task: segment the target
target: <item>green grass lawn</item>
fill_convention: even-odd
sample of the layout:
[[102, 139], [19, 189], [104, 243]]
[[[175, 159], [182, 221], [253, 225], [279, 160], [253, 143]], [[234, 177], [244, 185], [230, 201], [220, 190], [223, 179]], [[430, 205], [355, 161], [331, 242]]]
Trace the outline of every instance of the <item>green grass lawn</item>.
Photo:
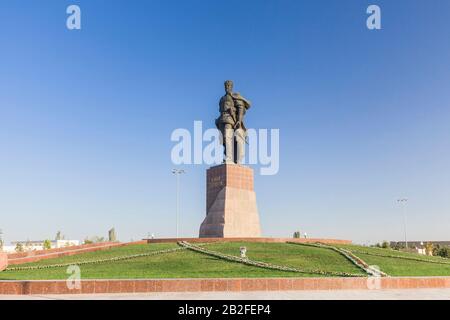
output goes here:
[[[231, 263], [212, 257], [186, 250], [153, 256], [113, 262], [80, 266], [82, 279], [120, 279], [159, 278], [199, 278], [204, 277], [208, 278], [249, 277], [289, 277], [298, 276], [297, 273], [278, 271], [276, 272], [255, 267], [252, 267], [237, 263]], [[83, 254], [55, 259], [44, 260], [36, 263], [26, 264], [19, 266], [26, 266], [47, 265], [105, 258], [160, 250], [179, 247], [175, 244], [152, 244], [148, 245], [136, 245]], [[37, 270], [9, 271], [0, 273], [0, 280], [13, 280], [62, 279], [67, 279], [66, 267]]]
[[206, 246], [208, 249], [231, 255], [239, 255], [241, 246], [247, 247], [247, 257], [250, 259], [280, 265], [309, 270], [316, 269], [333, 272], [342, 272], [366, 275], [366, 273], [354, 265], [344, 257], [337, 253], [328, 249], [311, 247], [292, 244], [280, 243], [253, 243], [234, 242], [230, 243], [217, 243]]
[[444, 258], [436, 256], [427, 256], [421, 255], [417, 253], [410, 253], [392, 249], [386, 249], [375, 247], [370, 247], [358, 245], [335, 245], [338, 247], [346, 249], [356, 253], [365, 252], [387, 255], [393, 255], [406, 257], [410, 257], [428, 260], [435, 261], [446, 261], [450, 262], [450, 259], [444, 260]]
[[[81, 279], [130, 279], [153, 278], [220, 278], [243, 277], [318, 277], [314, 274], [304, 274], [264, 269], [239, 263], [225, 261], [218, 258], [187, 250], [179, 251], [121, 261], [110, 261], [102, 263], [81, 265]], [[316, 269], [333, 272], [343, 272], [363, 275], [367, 275], [338, 253], [328, 249], [281, 243], [250, 243], [234, 242], [232, 243], [215, 243], [206, 245], [207, 249], [226, 254], [239, 256], [239, 249], [242, 245], [247, 247], [247, 255], [250, 259], [282, 266], [288, 266], [304, 270], [312, 270]], [[354, 252], [358, 256], [370, 264], [380, 266], [383, 271], [393, 276], [450, 276], [450, 265], [445, 265], [368, 255], [361, 252], [391, 255], [398, 255], [442, 261], [438, 258], [431, 258], [390, 250], [347, 245], [343, 247]], [[174, 248], [178, 248], [177, 244], [167, 243], [165, 244], [154, 244], [132, 245], [53, 259], [43, 260], [39, 262], [20, 265], [21, 266], [42, 266], [66, 263], [73, 263], [145, 253]], [[0, 273], [0, 280], [16, 280], [67, 279], [66, 267], [54, 267], [45, 269], [33, 270], [5, 271]]]
[[[440, 257], [430, 257], [412, 253], [408, 253], [395, 250], [351, 245], [346, 245], [344, 246], [339, 246], [351, 251], [369, 264], [379, 266], [381, 270], [392, 276], [450, 276], [450, 263], [450, 259], [444, 259]], [[448, 264], [439, 264], [388, 257], [389, 256], [395, 256], [440, 262], [447, 262]], [[363, 252], [370, 253], [365, 255]], [[387, 257], [378, 256], [378, 255], [383, 255]], [[376, 254], [377, 256], [371, 255], [369, 254]]]

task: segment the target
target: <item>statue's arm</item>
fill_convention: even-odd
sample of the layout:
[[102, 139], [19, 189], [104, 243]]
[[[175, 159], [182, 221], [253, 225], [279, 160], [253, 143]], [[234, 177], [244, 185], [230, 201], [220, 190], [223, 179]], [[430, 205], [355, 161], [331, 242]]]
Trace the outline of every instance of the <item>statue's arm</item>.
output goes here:
[[247, 109], [250, 108], [251, 104], [251, 101], [247, 100], [247, 99], [240, 95], [240, 93], [235, 93], [233, 96], [234, 98], [238, 100], [242, 100], [245, 104]]
[[228, 108], [227, 107], [223, 97], [222, 97], [219, 102], [219, 110], [220, 112], [224, 112], [227, 111]]

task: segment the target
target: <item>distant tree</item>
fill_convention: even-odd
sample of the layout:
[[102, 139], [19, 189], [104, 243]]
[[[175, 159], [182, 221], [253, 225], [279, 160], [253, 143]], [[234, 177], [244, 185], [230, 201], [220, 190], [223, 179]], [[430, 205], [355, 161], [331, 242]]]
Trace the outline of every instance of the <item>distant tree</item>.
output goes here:
[[301, 235], [300, 231], [296, 231], [295, 233], [294, 231], [293, 238], [300, 238], [301, 236]]
[[381, 245], [381, 248], [388, 249], [390, 248], [390, 243], [387, 241], [383, 241]]
[[392, 249], [397, 250], [401, 250], [405, 248], [405, 247], [402, 243], [398, 242], [396, 242], [392, 248]]
[[449, 258], [450, 256], [450, 248], [446, 247], [441, 247], [441, 249], [440, 247], [438, 251], [437, 249], [437, 254], [435, 255], [445, 258]]
[[84, 244], [88, 244], [97, 243], [105, 242], [105, 238], [104, 237], [94, 236], [90, 238], [86, 238], [84, 241]]
[[57, 240], [62, 240], [61, 231], [57, 231], [57, 233], [55, 239], [55, 240], [59, 241]]
[[44, 251], [45, 250], [51, 249], [51, 241], [47, 239], [46, 239], [43, 244]]
[[433, 250], [432, 253], [433, 251], [433, 256], [437, 256], [439, 251], [441, 248], [439, 244], [437, 244], [433, 246]]
[[432, 243], [426, 243], [425, 247], [426, 255], [433, 255], [433, 251], [434, 247]]
[[23, 248], [27, 251], [31, 251], [32, 245], [31, 241], [28, 239], [27, 240], [25, 244], [25, 248]]
[[24, 251], [24, 249], [22, 243], [17, 243], [15, 249], [15, 251], [19, 253]]

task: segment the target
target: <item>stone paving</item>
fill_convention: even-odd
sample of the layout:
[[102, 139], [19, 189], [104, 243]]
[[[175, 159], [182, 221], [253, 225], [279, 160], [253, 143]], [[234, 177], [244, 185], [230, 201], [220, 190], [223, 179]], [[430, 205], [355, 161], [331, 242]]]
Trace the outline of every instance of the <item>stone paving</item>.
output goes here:
[[316, 291], [305, 291], [249, 292], [216, 292], [202, 293], [198, 292], [192, 293], [157, 293], [135, 294], [108, 294], [86, 295], [20, 295], [0, 295], [0, 300], [104, 300], [243, 300], [247, 299], [254, 300], [450, 300], [450, 289], [411, 289], [407, 290], [342, 290]]

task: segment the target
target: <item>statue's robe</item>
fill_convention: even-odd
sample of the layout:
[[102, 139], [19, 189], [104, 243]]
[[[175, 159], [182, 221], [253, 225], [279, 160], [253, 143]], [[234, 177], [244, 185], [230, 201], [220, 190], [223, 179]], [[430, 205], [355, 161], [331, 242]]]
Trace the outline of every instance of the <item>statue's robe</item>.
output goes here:
[[220, 99], [219, 106], [220, 116], [216, 119], [215, 123], [217, 128], [222, 132], [225, 124], [230, 124], [234, 128], [238, 120], [241, 120], [242, 128], [245, 132], [246, 130], [244, 123], [244, 117], [246, 110], [250, 108], [251, 104], [248, 100], [243, 97], [238, 93], [233, 93], [229, 94], [227, 93]]
[[241, 122], [241, 128], [246, 132], [247, 130], [244, 123], [244, 118], [246, 111], [250, 108], [251, 104], [250, 101], [247, 100], [238, 93], [232, 93], [232, 95], [234, 103], [236, 110], [236, 120]]

